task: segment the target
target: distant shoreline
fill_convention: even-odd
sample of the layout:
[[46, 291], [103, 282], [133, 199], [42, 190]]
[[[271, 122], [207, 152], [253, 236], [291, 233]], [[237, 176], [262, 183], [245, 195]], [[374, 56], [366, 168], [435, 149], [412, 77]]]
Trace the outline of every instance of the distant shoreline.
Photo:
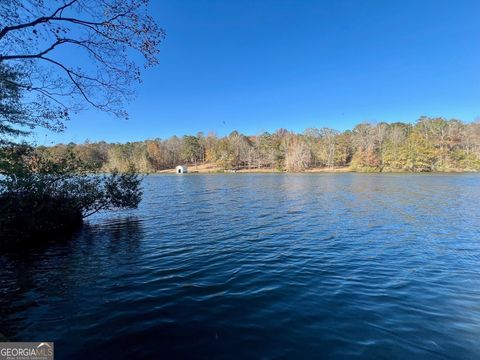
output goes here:
[[[473, 169], [451, 169], [440, 171], [419, 172], [404, 170], [380, 171], [364, 171], [352, 169], [350, 166], [329, 168], [327, 167], [316, 167], [305, 170], [301, 172], [291, 172], [283, 170], [279, 170], [274, 168], [248, 169], [224, 169], [213, 164], [203, 164], [199, 165], [188, 165], [188, 174], [217, 174], [240, 173], [252, 173], [265, 174], [270, 173], [274, 174], [297, 173], [364, 173], [362, 174], [370, 173], [374, 174], [387, 173], [396, 174], [394, 173], [409, 174], [418, 174], [422, 173], [426, 174], [431, 173], [478, 173], [478, 171]], [[150, 174], [176, 174], [175, 168], [167, 169], [149, 173]]]

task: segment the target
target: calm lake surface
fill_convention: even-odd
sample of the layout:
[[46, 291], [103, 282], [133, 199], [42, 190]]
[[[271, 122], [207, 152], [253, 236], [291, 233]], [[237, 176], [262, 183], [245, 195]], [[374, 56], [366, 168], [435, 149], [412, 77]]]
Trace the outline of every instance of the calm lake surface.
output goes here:
[[55, 341], [56, 359], [264, 358], [389, 359], [480, 359], [480, 174], [434, 175], [302, 174], [232, 174], [218, 175], [148, 176], [144, 181], [144, 199], [138, 210], [98, 215], [70, 240], [17, 254], [0, 253], [0, 332], [12, 341]]

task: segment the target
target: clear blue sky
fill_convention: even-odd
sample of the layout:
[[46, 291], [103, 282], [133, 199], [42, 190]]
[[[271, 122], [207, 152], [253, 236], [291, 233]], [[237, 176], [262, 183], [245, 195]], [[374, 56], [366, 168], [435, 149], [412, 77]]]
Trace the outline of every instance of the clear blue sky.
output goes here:
[[350, 0], [304, 1], [265, 0], [251, 1], [153, 0], [151, 6], [151, 12], [168, 34], [161, 48], [160, 65], [144, 73], [144, 82], [138, 89], [137, 100], [128, 106], [131, 117], [128, 121], [116, 119], [107, 114], [91, 111], [74, 116], [63, 134], [39, 133], [37, 143], [101, 140], [121, 142], [213, 131], [222, 136], [235, 129], [247, 134], [271, 131], [281, 127], [297, 131], [310, 127], [331, 127], [342, 130], [364, 121], [415, 121], [420, 115], [454, 117], [470, 122], [480, 116], [480, 0]]

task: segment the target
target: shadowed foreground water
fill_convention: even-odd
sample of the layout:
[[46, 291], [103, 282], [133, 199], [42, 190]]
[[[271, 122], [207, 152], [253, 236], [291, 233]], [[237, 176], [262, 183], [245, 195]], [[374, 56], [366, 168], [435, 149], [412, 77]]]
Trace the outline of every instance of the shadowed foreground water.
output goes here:
[[185, 358], [257, 358], [474, 359], [480, 358], [480, 175], [372, 175], [352, 174], [274, 175], [223, 175], [148, 176], [144, 181], [145, 195], [139, 210], [96, 216], [75, 238], [60, 244], [51, 244], [20, 254], [1, 254], [0, 259], [0, 332], [13, 341], [55, 341], [56, 359]]

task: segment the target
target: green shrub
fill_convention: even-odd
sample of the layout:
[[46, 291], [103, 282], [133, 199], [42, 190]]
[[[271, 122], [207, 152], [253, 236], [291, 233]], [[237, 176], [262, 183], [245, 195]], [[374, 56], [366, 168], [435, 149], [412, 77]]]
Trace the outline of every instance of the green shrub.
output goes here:
[[82, 224], [82, 219], [99, 211], [129, 208], [136, 208], [141, 200], [142, 192], [140, 188], [141, 179], [132, 167], [125, 173], [113, 172], [109, 174], [98, 174], [91, 172], [91, 168], [82, 163], [72, 152], [59, 159], [53, 159], [25, 145], [2, 146], [0, 169], [3, 177], [0, 181], [0, 242], [7, 243], [18, 243], [29, 240], [36, 240], [48, 235], [53, 235], [72, 231]]

